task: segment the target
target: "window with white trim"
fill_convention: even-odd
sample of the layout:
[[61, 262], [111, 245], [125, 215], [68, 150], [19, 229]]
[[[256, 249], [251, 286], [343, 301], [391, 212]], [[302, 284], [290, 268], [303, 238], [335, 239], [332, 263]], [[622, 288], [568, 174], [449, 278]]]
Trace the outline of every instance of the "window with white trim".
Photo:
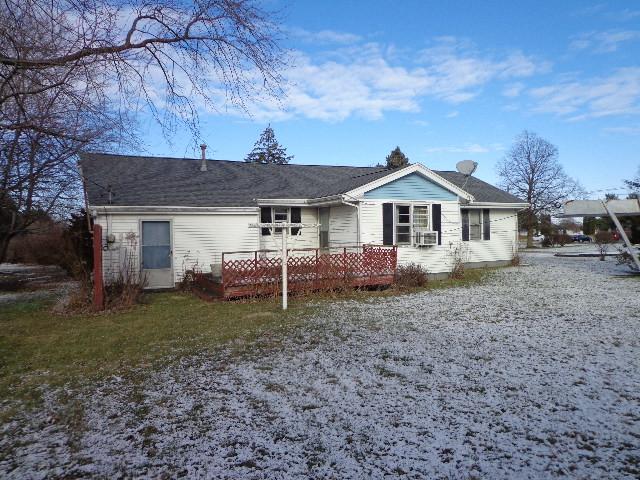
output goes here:
[[469, 209], [469, 240], [482, 240], [482, 211], [479, 209]]
[[430, 205], [399, 204], [395, 204], [394, 230], [395, 234], [395, 243], [398, 245], [411, 245], [416, 243], [416, 234], [430, 231]]
[[396, 244], [401, 245], [411, 245], [411, 205], [395, 205], [395, 226]]
[[423, 232], [430, 231], [430, 223], [429, 206], [425, 205], [417, 205], [413, 207], [413, 224], [414, 234]]
[[465, 209], [461, 209], [462, 237], [462, 241], [468, 241], [491, 240], [491, 220], [490, 209], [474, 209], [469, 208]]
[[[274, 223], [287, 223], [289, 220], [289, 215], [290, 209], [286, 207], [273, 207], [273, 219]], [[274, 228], [275, 234], [282, 233], [283, 228]]]

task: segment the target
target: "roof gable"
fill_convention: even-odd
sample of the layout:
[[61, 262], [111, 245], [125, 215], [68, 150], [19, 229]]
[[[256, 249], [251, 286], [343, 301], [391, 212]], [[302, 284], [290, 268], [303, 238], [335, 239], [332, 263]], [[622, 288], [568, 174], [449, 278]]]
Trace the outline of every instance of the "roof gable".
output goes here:
[[364, 193], [364, 198], [377, 199], [424, 200], [455, 200], [458, 198], [456, 194], [440, 185], [415, 172], [409, 174], [368, 191]]

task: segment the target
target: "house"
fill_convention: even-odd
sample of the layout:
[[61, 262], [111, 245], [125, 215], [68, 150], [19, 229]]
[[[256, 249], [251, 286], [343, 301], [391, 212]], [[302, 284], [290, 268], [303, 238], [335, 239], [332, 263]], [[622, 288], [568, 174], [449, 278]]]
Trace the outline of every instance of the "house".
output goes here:
[[172, 287], [181, 280], [184, 272], [196, 264], [204, 271], [216, 271], [225, 252], [249, 252], [280, 249], [280, 234], [275, 230], [251, 228], [251, 223], [288, 221], [319, 225], [294, 232], [291, 247], [325, 249], [373, 244], [397, 246], [398, 264], [414, 262], [423, 265], [432, 275], [449, 272], [457, 258], [469, 266], [505, 265], [510, 261], [517, 246], [517, 212], [527, 206], [525, 202], [477, 178], [452, 171], [433, 171], [419, 163], [396, 169], [376, 167], [259, 164], [234, 161], [168, 158], [86, 153], [81, 156], [80, 164], [85, 186], [88, 210], [103, 229], [103, 268], [105, 277], [115, 276], [125, 261], [146, 275], [148, 288]]

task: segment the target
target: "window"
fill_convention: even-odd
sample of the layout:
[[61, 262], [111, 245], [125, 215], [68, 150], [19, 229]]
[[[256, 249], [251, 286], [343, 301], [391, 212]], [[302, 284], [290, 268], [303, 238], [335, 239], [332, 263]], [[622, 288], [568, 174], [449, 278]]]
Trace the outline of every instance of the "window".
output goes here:
[[477, 210], [471, 209], [469, 212], [469, 240], [482, 240], [482, 227], [481, 210]]
[[[261, 207], [260, 212], [260, 223], [284, 223], [288, 222], [293, 223], [301, 223], [301, 207]], [[264, 236], [268, 236], [272, 234], [272, 229], [277, 234], [282, 233], [282, 228], [274, 228], [266, 227], [261, 229], [261, 234]], [[301, 229], [297, 227], [292, 227], [290, 233], [293, 235], [297, 235]]]
[[383, 245], [413, 245], [418, 246], [441, 245], [441, 204], [397, 204], [389, 202], [382, 204], [382, 235]]
[[419, 233], [430, 231], [430, 225], [429, 221], [430, 217], [429, 206], [425, 205], [396, 205], [395, 226], [396, 244], [401, 245], [409, 245], [416, 243], [416, 234]]
[[429, 224], [429, 206], [413, 206], [413, 223], [414, 233], [430, 231]]
[[490, 240], [491, 236], [491, 228], [490, 209], [461, 209], [462, 225], [462, 241], [485, 240]]
[[411, 244], [411, 209], [410, 205], [396, 205], [395, 225], [396, 241], [397, 245], [407, 245]]
[[[274, 223], [287, 223], [289, 218], [289, 209], [285, 207], [274, 207], [273, 210], [273, 215]], [[282, 233], [283, 228], [275, 228], [275, 234]]]

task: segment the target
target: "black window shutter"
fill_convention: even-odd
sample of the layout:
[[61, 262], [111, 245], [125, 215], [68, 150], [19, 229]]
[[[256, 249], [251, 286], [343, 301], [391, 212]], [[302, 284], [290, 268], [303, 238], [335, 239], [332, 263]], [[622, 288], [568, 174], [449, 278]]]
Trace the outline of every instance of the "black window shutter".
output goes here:
[[[301, 208], [299, 207], [292, 207], [290, 213], [290, 219], [291, 223], [302, 223], [301, 218]], [[293, 235], [297, 235], [300, 230], [300, 228], [291, 228], [291, 234]]]
[[383, 245], [393, 245], [393, 203], [385, 203], [382, 205], [383, 209]]
[[[260, 214], [260, 222], [263, 223], [270, 223], [272, 222], [271, 213], [271, 207], [261, 207]], [[260, 233], [264, 236], [267, 236], [271, 234], [270, 229], [268, 228], [262, 228]]]
[[486, 240], [490, 240], [490, 210], [488, 209], [483, 209], [483, 239]]
[[438, 231], [438, 245], [442, 244], [441, 211], [441, 204], [432, 204], [432, 227], [433, 231]]
[[469, 241], [469, 215], [468, 210], [461, 210], [462, 224], [462, 240], [465, 241]]

